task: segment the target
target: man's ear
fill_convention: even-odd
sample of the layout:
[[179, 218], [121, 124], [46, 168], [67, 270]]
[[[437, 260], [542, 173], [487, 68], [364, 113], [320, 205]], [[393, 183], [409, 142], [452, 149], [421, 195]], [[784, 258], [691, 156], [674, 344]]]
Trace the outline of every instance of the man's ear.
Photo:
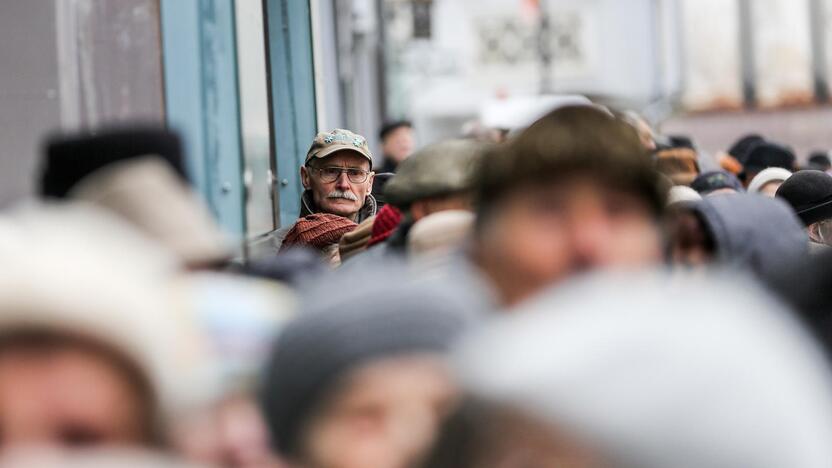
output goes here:
[[812, 223], [808, 228], [809, 238], [813, 241], [819, 243], [823, 242], [820, 235], [819, 230], [819, 223]]
[[304, 189], [310, 189], [311, 185], [311, 174], [309, 169], [305, 166], [301, 166], [300, 171], [301, 181]]
[[372, 193], [374, 180], [375, 174], [374, 172], [371, 172], [369, 176], [367, 181], [368, 185], [368, 189], [367, 194], [371, 194]]

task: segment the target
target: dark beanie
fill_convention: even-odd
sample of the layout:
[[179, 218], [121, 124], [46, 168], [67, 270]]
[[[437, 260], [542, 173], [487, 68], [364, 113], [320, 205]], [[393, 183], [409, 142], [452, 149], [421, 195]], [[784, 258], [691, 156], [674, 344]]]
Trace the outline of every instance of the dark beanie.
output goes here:
[[314, 411], [329, 399], [344, 377], [351, 371], [377, 359], [405, 354], [428, 352], [444, 353], [464, 326], [463, 309], [455, 296], [404, 280], [405, 272], [374, 272], [377, 278], [333, 277], [326, 291], [310, 292], [301, 307], [297, 318], [286, 327], [278, 338], [265, 374], [261, 396], [266, 420], [271, 430], [272, 444], [283, 456], [295, 457], [300, 454], [303, 433]]
[[754, 146], [743, 163], [745, 176], [747, 176], [749, 171], [754, 171], [758, 172], [770, 167], [778, 167], [790, 170], [794, 170], [795, 163], [796, 159], [794, 154], [790, 149], [780, 145], [768, 142], [763, 142]]
[[736, 176], [725, 171], [712, 171], [701, 174], [689, 185], [695, 190], [702, 195], [706, 195], [717, 190], [726, 189], [732, 189], [738, 192], [744, 192], [745, 190]]
[[727, 152], [742, 164], [745, 164], [748, 156], [753, 148], [758, 145], [765, 142], [764, 138], [759, 135], [751, 134], [743, 137], [733, 144]]
[[776, 193], [776, 197], [782, 198], [790, 204], [803, 222], [807, 226], [826, 219], [832, 219], [832, 177], [824, 172], [815, 170], [806, 170], [795, 173], [780, 186]]
[[48, 197], [65, 198], [70, 190], [84, 178], [99, 169], [110, 164], [138, 157], [151, 155], [159, 157], [169, 163], [182, 178], [187, 181], [179, 136], [163, 128], [146, 127], [142, 128], [116, 129], [59, 136], [51, 138], [46, 143], [40, 190], [41, 194]]

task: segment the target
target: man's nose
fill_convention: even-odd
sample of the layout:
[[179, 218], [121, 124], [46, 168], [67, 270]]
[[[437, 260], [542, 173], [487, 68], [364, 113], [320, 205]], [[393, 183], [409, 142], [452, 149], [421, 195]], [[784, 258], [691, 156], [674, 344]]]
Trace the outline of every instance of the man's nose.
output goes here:
[[344, 171], [342, 171], [336, 180], [336, 187], [340, 190], [344, 191], [345, 190], [350, 190], [351, 187], [347, 173]]
[[571, 228], [573, 260], [577, 268], [581, 269], [602, 266], [608, 261], [607, 254], [611, 240], [609, 239], [610, 227], [605, 216], [599, 213], [577, 213], [572, 219]]

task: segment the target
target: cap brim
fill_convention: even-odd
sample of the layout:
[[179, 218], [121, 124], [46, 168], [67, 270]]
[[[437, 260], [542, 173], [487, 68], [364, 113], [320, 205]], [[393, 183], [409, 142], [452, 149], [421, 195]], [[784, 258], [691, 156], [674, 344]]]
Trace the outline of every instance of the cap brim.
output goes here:
[[306, 160], [307, 164], [311, 159], [320, 159], [325, 158], [337, 152], [342, 151], [349, 151], [357, 154], [363, 157], [369, 161], [372, 167], [373, 161], [371, 157], [359, 149], [354, 146], [346, 144], [342, 145], [338, 144], [336, 145], [332, 145], [328, 147], [323, 149]]

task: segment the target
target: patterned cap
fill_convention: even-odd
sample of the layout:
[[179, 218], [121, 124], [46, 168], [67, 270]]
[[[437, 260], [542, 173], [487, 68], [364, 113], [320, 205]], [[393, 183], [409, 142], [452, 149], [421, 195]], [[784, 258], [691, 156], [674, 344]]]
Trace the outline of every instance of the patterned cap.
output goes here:
[[364, 156], [370, 163], [372, 167], [373, 162], [371, 153], [366, 139], [362, 136], [346, 130], [340, 129], [336, 129], [329, 132], [322, 132], [317, 134], [308, 152], [305, 161], [305, 165], [314, 158], [324, 158], [338, 151], [352, 151]]

